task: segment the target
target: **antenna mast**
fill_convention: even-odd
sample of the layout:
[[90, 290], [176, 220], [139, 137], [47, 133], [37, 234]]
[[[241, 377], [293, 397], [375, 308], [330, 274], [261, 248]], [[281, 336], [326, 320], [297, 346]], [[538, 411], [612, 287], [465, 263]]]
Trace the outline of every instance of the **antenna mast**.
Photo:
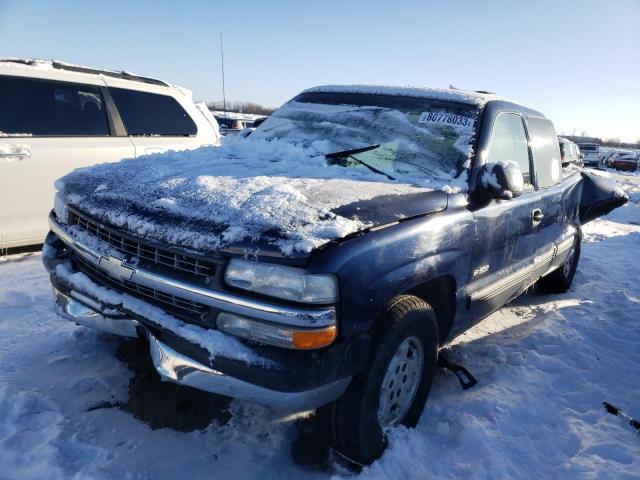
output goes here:
[[220, 39], [221, 59], [222, 83], [223, 103], [223, 109], [226, 116], [226, 103], [225, 82], [224, 61], [223, 39], [223, 35], [221, 33], [220, 35]]

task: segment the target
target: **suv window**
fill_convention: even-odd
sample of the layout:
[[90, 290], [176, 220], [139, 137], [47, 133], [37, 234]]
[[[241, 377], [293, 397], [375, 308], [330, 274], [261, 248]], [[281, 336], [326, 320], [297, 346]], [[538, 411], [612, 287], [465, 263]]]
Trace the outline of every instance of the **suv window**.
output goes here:
[[0, 135], [53, 136], [109, 136], [108, 120], [99, 87], [72, 83], [19, 77], [0, 76]]
[[197, 134], [197, 127], [191, 118], [178, 102], [171, 96], [118, 88], [109, 88], [110, 92], [119, 111], [128, 134], [134, 136], [149, 136], [153, 135], [166, 136], [188, 136]]
[[547, 119], [532, 117], [528, 117], [527, 121], [528, 123], [532, 154], [535, 167], [537, 187], [546, 188], [557, 184], [562, 180], [561, 169], [560, 152], [555, 130], [552, 123]]
[[529, 149], [526, 134], [522, 118], [518, 115], [510, 113], [500, 113], [497, 117], [494, 123], [488, 154], [488, 163], [496, 163], [502, 161], [514, 161], [519, 165], [522, 171], [525, 183], [531, 183]]
[[579, 145], [580, 149], [583, 151], [596, 151], [596, 146], [594, 145], [589, 145], [581, 144], [583, 145]]

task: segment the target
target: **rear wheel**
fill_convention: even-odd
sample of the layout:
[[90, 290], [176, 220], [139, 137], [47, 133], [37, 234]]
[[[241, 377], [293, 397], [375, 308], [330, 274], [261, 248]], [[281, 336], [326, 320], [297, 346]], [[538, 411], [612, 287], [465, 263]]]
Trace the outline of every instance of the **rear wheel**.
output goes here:
[[415, 426], [422, 412], [430, 390], [437, 363], [438, 333], [436, 318], [431, 307], [419, 298], [411, 296], [402, 296], [388, 308], [375, 335], [369, 361], [365, 371], [355, 376], [344, 395], [328, 407], [332, 444], [339, 453], [360, 464], [368, 464], [379, 458], [386, 446], [385, 430], [396, 425]]
[[576, 236], [573, 244], [567, 256], [563, 265], [554, 271], [539, 280], [539, 284], [542, 290], [546, 293], [564, 293], [569, 290], [576, 272], [580, 256], [581, 244], [580, 236]]

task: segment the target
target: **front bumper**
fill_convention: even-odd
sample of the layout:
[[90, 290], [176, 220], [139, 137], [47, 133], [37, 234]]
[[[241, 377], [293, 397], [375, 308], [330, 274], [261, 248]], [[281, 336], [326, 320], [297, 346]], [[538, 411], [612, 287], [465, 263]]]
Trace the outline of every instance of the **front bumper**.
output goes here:
[[[163, 379], [219, 394], [241, 399], [250, 400], [282, 410], [291, 411], [309, 410], [333, 401], [344, 393], [354, 374], [364, 369], [370, 341], [368, 335], [349, 340], [343, 339], [328, 347], [317, 351], [296, 351], [260, 345], [248, 345], [260, 357], [269, 361], [265, 364], [252, 364], [236, 359], [219, 356], [212, 357], [209, 351], [144, 317], [117, 304], [110, 304], [94, 296], [91, 292], [70, 284], [56, 274], [56, 266], [64, 262], [75, 272], [74, 263], [69, 253], [99, 260], [100, 254], [86, 245], [78, 244], [55, 219], [51, 218], [52, 231], [46, 239], [43, 261], [51, 277], [57, 313], [62, 317], [81, 325], [118, 335], [131, 337], [142, 336], [147, 337], [154, 366]], [[271, 318], [281, 313], [274, 305], [243, 299], [236, 303], [234, 296], [224, 294], [224, 301], [239, 309], [246, 315], [257, 317], [267, 316]], [[301, 311], [286, 306], [283, 315], [293, 315], [300, 321], [309, 321], [308, 310]], [[172, 279], [164, 277], [155, 279], [163, 284], [171, 284]], [[321, 322], [326, 310], [319, 318], [310, 317]], [[215, 296], [219, 292], [205, 292]]]
[[285, 411], [300, 411], [313, 409], [330, 402], [342, 395], [349, 383], [350, 376], [313, 389], [297, 392], [282, 392], [259, 386], [225, 374], [199, 362], [164, 343], [140, 322], [132, 318], [107, 316], [102, 314], [91, 307], [61, 292], [54, 287], [53, 291], [57, 313], [62, 317], [88, 327], [127, 337], [136, 337], [144, 334], [147, 338], [154, 367], [163, 379], [180, 384], [226, 396], [253, 401]]

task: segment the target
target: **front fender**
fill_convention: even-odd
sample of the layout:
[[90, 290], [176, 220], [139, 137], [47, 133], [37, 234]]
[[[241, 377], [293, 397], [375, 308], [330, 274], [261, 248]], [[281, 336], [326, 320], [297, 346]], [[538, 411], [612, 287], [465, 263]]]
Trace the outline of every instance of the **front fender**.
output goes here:
[[367, 331], [391, 299], [431, 279], [445, 275], [453, 276], [457, 285], [466, 285], [468, 280], [473, 233], [472, 214], [464, 207], [459, 207], [407, 221], [362, 235], [330, 248], [314, 261], [312, 270], [336, 273], [340, 282], [340, 329], [345, 336], [355, 335]]

